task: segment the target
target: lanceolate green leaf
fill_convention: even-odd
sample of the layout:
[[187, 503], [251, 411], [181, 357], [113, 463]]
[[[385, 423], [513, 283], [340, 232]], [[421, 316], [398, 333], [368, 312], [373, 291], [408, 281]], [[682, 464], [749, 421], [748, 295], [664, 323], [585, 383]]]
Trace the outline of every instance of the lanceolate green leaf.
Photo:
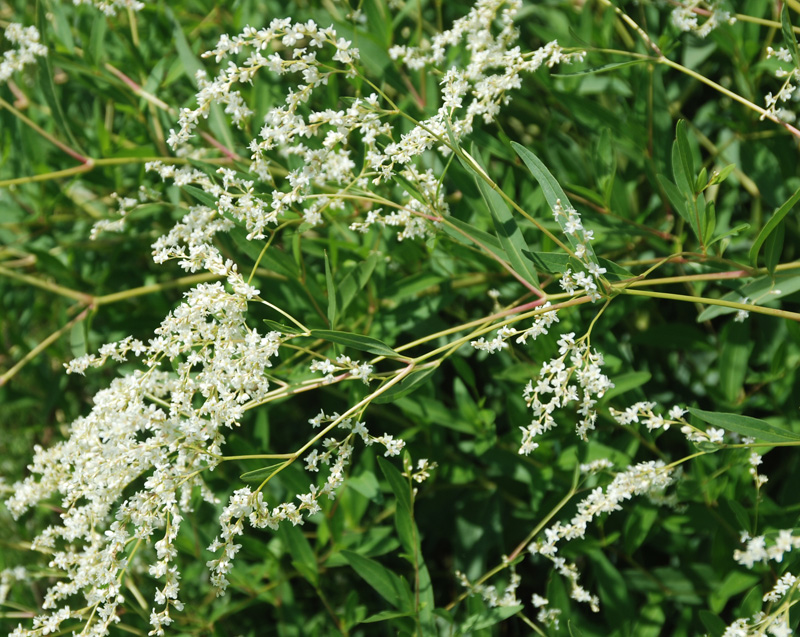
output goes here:
[[361, 578], [365, 580], [371, 587], [396, 608], [408, 612], [413, 612], [414, 608], [412, 595], [407, 582], [399, 577], [376, 561], [353, 552], [345, 550], [342, 555]]
[[693, 160], [686, 130], [686, 125], [684, 120], [679, 120], [676, 126], [676, 139], [672, 149], [673, 173], [677, 185], [683, 193], [688, 199], [692, 199], [694, 195], [694, 185], [696, 177], [694, 170]]
[[535, 270], [530, 266], [530, 262], [523, 254], [523, 250], [528, 250], [528, 246], [523, 237], [522, 232], [505, 202], [499, 194], [495, 191], [484, 181], [479, 177], [475, 177], [478, 187], [490, 211], [498, 237], [503, 247], [509, 263], [517, 274], [521, 276], [535, 287], [539, 287], [539, 281]]
[[335, 328], [337, 315], [337, 298], [336, 287], [333, 278], [327, 251], [324, 253], [325, 271], [328, 302], [327, 316], [331, 329]]
[[329, 330], [311, 330], [310, 334], [312, 337], [321, 339], [357, 350], [366, 352], [380, 356], [391, 357], [398, 357], [402, 356], [380, 340], [372, 337], [348, 332]]
[[789, 430], [781, 428], [759, 419], [735, 414], [706, 411], [694, 408], [689, 408], [690, 413], [696, 417], [710, 424], [741, 435], [754, 438], [759, 441], [775, 443], [800, 443], [800, 435]]
[[612, 63], [581, 70], [579, 71], [568, 73], [552, 73], [550, 77], [576, 77], [588, 75], [597, 74], [618, 70], [625, 67], [642, 64], [648, 61], [643, 59], [639, 59], [616, 63]]
[[391, 387], [386, 391], [375, 398], [372, 402], [376, 404], [388, 403], [393, 402], [408, 395], [424, 386], [426, 380], [436, 371], [435, 366], [423, 369], [417, 370], [411, 373], [399, 383]]
[[781, 19], [782, 35], [784, 43], [792, 56], [793, 64], [795, 68], [800, 67], [800, 53], [792, 26], [789, 13], [788, 3], [784, 3], [781, 12]]
[[287, 463], [281, 462], [272, 465], [244, 473], [240, 475], [240, 479], [245, 482], [252, 483], [259, 483], [259, 484], [271, 476]]
[[[776, 272], [775, 276], [765, 275], [752, 281], [738, 290], [727, 293], [721, 299], [732, 302], [739, 302], [742, 297], [746, 297], [752, 300], [758, 300], [759, 305], [780, 299], [800, 290], [800, 268]], [[698, 315], [697, 322], [702, 322], [726, 314], [735, 313], [737, 309], [714, 305], [710, 305]]]
[[[554, 209], [560, 200], [562, 208], [572, 207], [569, 200], [560, 185], [540, 159], [533, 153], [519, 144], [512, 142], [512, 146], [541, 187], [546, 200], [551, 209]], [[596, 264], [597, 258], [591, 245], [586, 245], [586, 255]], [[570, 233], [565, 233], [571, 244], [575, 247], [577, 243]], [[565, 221], [559, 216], [558, 221], [563, 231]]]
[[781, 222], [797, 203], [800, 199], [800, 188], [798, 188], [788, 200], [783, 205], [779, 207], [770, 219], [764, 226], [752, 245], [749, 254], [750, 261], [753, 266], [757, 265], [758, 256], [761, 248], [770, 234], [774, 232]]
[[316, 586], [318, 583], [318, 566], [316, 557], [309, 541], [305, 536], [299, 527], [289, 524], [282, 524], [279, 528], [279, 535], [289, 553], [293, 560], [293, 564], [304, 577]]

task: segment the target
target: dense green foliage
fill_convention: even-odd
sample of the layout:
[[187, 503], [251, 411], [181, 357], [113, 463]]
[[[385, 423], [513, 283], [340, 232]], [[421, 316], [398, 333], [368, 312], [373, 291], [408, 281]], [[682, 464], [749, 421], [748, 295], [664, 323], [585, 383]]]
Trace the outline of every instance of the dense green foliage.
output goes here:
[[[274, 75], [265, 69], [237, 88], [252, 111], [240, 130], [217, 104], [187, 147], [205, 150], [190, 157], [168, 144], [182, 108], [197, 109], [197, 68], [214, 78], [229, 62], [203, 56], [220, 38], [285, 17], [332, 27], [361, 51], [355, 77], [339, 71], [315, 92], [302, 113], [345, 110], [376, 92], [395, 142], [440, 110], [443, 73], [473, 60], [462, 42], [447, 49], [444, 62], [417, 69], [388, 52], [396, 44], [428, 48], [434, 36], [468, 13], [469, 6], [435, 0], [336, 2], [249, 0], [156, 2], [112, 16], [57, 0], [0, 0], [0, 24], [36, 25], [49, 52], [0, 85], [0, 483], [5, 499], [42, 473], [29, 467], [35, 449], [77, 438], [72, 423], [91, 412], [97, 392], [157, 360], [164, 375], [193, 379], [191, 353], [222, 350], [223, 342], [195, 342], [173, 356], [163, 351], [67, 375], [64, 365], [130, 335], [144, 343], [196, 285], [221, 281], [233, 299], [231, 270], [186, 272], [174, 258], [156, 265], [151, 246], [196, 206], [206, 206], [233, 228], [213, 236], [213, 244], [260, 293], [247, 299], [244, 321], [261, 335], [280, 332], [281, 350], [259, 373], [271, 388], [246, 406], [200, 474], [216, 504], [195, 485], [173, 544], [184, 610], [172, 608], [165, 634], [184, 635], [700, 635], [780, 635], [784, 625], [797, 629], [797, 583], [776, 601], [762, 601], [782, 575], [797, 572], [800, 538], [800, 375], [800, 227], [794, 205], [800, 197], [797, 129], [760, 114], [784, 81], [774, 73], [784, 63], [766, 50], [786, 46], [794, 67], [800, 67], [795, 40], [800, 13], [758, 0], [737, 3], [738, 18], [701, 38], [671, 22], [672, 7], [653, 2], [524, 2], [514, 21], [523, 54], [557, 40], [571, 61], [525, 74], [490, 124], [477, 117], [469, 133], [448, 125], [438, 144], [414, 156], [418, 181], [396, 167], [384, 182], [312, 183], [314, 193], [345, 205], [324, 205], [319, 226], [291, 201], [261, 237], [220, 203], [220, 166], [232, 169], [231, 181], [251, 179], [266, 203], [304, 163], [300, 155], [268, 150], [274, 186], [251, 166], [251, 151], [266, 117], [300, 81], [299, 74]], [[245, 522], [225, 593], [218, 597], [208, 577], [222, 513], [234, 491], [250, 486], [274, 507], [329, 481], [330, 468], [304, 470], [319, 410], [365, 422], [373, 437], [366, 446], [357, 435], [336, 499], [320, 498], [321, 511], [257, 529]], [[0, 504], [1, 630], [31, 627], [48, 589], [65, 574], [47, 555], [29, 549], [36, 536], [91, 499], [52, 492], [16, 518]], [[612, 387], [595, 392], [597, 418], [582, 441], [576, 403], [553, 411], [557, 424], [520, 453], [531, 417], [531, 394], [570, 332], [580, 342], [599, 352]], [[666, 490], [633, 486], [604, 513], [592, 513], [584, 536], [560, 541], [558, 551], [597, 605], [574, 599], [572, 582], [548, 556], [527, 551], [559, 520], [568, 525], [583, 500], [637, 464], [657, 461], [670, 473]], [[113, 634], [148, 634], [163, 580], [148, 574], [164, 524], [144, 541], [128, 536]], [[520, 334], [541, 318], [544, 299], [560, 309], [548, 334], [488, 345], [506, 323]], [[74, 612], [53, 635], [100, 624], [82, 588], [67, 601]], [[355, 227], [380, 206], [386, 219], [394, 206], [421, 224], [400, 241], [397, 233], [414, 225]], [[343, 362], [326, 383], [308, 366], [344, 355], [373, 365], [364, 382]], [[369, 165], [369, 141], [349, 130], [343, 142], [358, 172]], [[579, 284], [564, 292], [559, 280], [600, 267], [594, 303]], [[781, 562], [746, 548], [744, 533], [772, 545], [790, 536]], [[199, 175], [182, 183], [145, 168], [152, 161], [195, 168]], [[141, 390], [148, 404], [167, 412], [180, 388]], [[159, 465], [123, 486], [118, 503], [146, 490]], [[190, 396], [177, 420], [194, 409], [207, 420], [209, 392]], [[131, 430], [129, 443], [147, 448], [160, 429]], [[567, 228], [571, 203], [594, 240]], [[86, 537], [60, 539], [59, 550], [81, 553]], [[421, 458], [436, 464], [424, 475], [411, 479]], [[167, 454], [202, 452], [178, 440]], [[106, 447], [113, 468], [114, 435], [98, 433]], [[64, 460], [64, 477], [78, 474], [77, 460]], [[744, 632], [725, 631], [737, 619], [751, 620]], [[102, 537], [117, 512], [92, 527]], [[321, 69], [338, 63], [320, 47]], [[125, 218], [118, 231], [94, 224]], [[271, 47], [290, 61], [291, 43]]]

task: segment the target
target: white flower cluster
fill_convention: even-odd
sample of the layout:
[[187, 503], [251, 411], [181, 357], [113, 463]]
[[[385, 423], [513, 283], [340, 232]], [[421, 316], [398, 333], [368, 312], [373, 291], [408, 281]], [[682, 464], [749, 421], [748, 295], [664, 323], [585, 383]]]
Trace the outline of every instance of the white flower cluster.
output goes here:
[[3, 52], [3, 57], [0, 63], [0, 84], [4, 84], [15, 73], [20, 71], [26, 66], [34, 63], [37, 56], [47, 56], [47, 49], [40, 41], [40, 34], [34, 26], [23, 27], [21, 24], [12, 22], [6, 27], [4, 32], [5, 38], [16, 47]]
[[783, 80], [783, 84], [776, 94], [769, 92], [765, 97], [766, 111], [761, 115], [760, 119], [768, 118], [774, 121], [791, 123], [797, 120], [796, 112], [783, 106], [789, 101], [797, 102], [799, 96], [796, 92], [797, 84], [800, 79], [800, 69], [796, 66], [789, 50], [784, 46], [776, 50], [771, 47], [767, 47], [767, 59], [775, 57], [781, 62], [789, 66], [788, 70], [781, 66], [775, 72], [776, 77]]
[[[751, 476], [753, 477], [756, 487], [759, 488], [768, 482], [768, 478], [766, 475], [758, 473], [758, 467], [762, 462], [762, 456], [755, 451], [751, 451], [748, 457], [748, 463], [750, 466], [748, 470]], [[747, 437], [742, 440], [746, 444], [751, 444], [755, 442], [754, 438]]]
[[568, 294], [574, 294], [577, 290], [581, 290], [594, 302], [601, 298], [598, 285], [600, 277], [608, 270], [600, 266], [591, 246], [591, 242], [594, 238], [593, 231], [584, 229], [579, 213], [573, 208], [564, 208], [561, 200], [557, 200], [553, 213], [555, 219], [559, 224], [573, 247], [575, 257], [580, 260], [585, 271], [573, 272], [570, 267], [564, 272], [560, 281], [560, 285]]
[[566, 407], [573, 402], [579, 402], [578, 413], [582, 418], [575, 429], [582, 440], [587, 440], [587, 433], [595, 427], [597, 415], [594, 405], [614, 384], [600, 371], [604, 361], [602, 354], [594, 350], [590, 350], [585, 337], [576, 342], [574, 333], [566, 333], [558, 339], [559, 356], [543, 364], [534, 385], [534, 381], [529, 381], [523, 392], [523, 396], [528, 406], [533, 410], [534, 420], [526, 427], [520, 427], [523, 433], [523, 437], [519, 453], [527, 456], [539, 446], [535, 438], [555, 427], [556, 423], [553, 413], [556, 409]]
[[730, 625], [726, 629], [721, 637], [767, 637], [768, 635], [774, 637], [791, 637], [795, 634], [789, 624], [789, 618], [785, 615], [776, 616], [770, 615], [765, 615], [762, 611], [749, 618], [741, 618], [736, 620]]
[[577, 511], [568, 524], [558, 522], [544, 530], [545, 539], [536, 541], [529, 546], [531, 553], [554, 557], [558, 549], [557, 544], [562, 540], [570, 540], [584, 537], [588, 524], [597, 516], [622, 509], [621, 503], [637, 495], [649, 494], [654, 491], [662, 491], [673, 482], [672, 470], [661, 461], [651, 461], [638, 464], [616, 474], [611, 483], [604, 488], [597, 487], [577, 505]]
[[108, 16], [115, 16], [118, 11], [128, 10], [133, 11], [139, 11], [144, 8], [145, 3], [139, 0], [72, 0], [76, 6], [85, 5], [90, 5], [102, 12]]
[[[791, 572], [785, 572], [777, 581], [771, 590], [763, 595], [762, 601], [773, 605], [769, 614], [761, 611], [749, 618], [741, 618], [735, 621], [726, 628], [723, 637], [765, 637], [769, 635], [776, 637], [791, 637], [794, 633], [789, 624], [789, 609], [797, 602], [793, 597], [798, 589], [799, 580]], [[747, 551], [743, 552], [735, 551], [734, 558], [740, 563], [752, 568], [754, 562], [772, 559], [780, 563], [784, 553], [800, 546], [800, 537], [792, 536], [790, 531], [784, 530], [779, 532], [776, 543], [765, 549], [764, 535], [751, 539], [745, 532], [743, 540], [749, 540]]]
[[[547, 334], [550, 326], [559, 320], [557, 316], [557, 310], [550, 310], [536, 316], [531, 327], [521, 332], [514, 328], [509, 326], [505, 326], [499, 329], [496, 336], [492, 339], [488, 341], [483, 337], [471, 342], [470, 345], [477, 350], [485, 351], [492, 354], [508, 347], [507, 340], [515, 336], [517, 337], [515, 342], [519, 344], [525, 344], [528, 338], [536, 339], [540, 335]], [[545, 310], [551, 306], [551, 302], [546, 302], [541, 309]]]
[[[509, 581], [501, 594], [497, 589], [495, 585], [475, 584], [470, 583], [465, 574], [457, 570], [455, 574], [463, 587], [468, 589], [470, 595], [479, 594], [490, 608], [501, 607], [509, 607], [521, 604], [516, 595], [516, 592], [521, 582], [521, 578], [516, 572], [514, 566], [509, 566], [510, 574]], [[504, 556], [502, 561], [507, 562], [507, 558]]]
[[326, 496], [333, 501], [345, 478], [345, 470], [352, 460], [354, 439], [359, 436], [367, 447], [378, 443], [385, 447], [385, 456], [397, 456], [401, 451], [405, 443], [388, 434], [377, 437], [371, 435], [363, 422], [335, 414], [328, 416], [322, 411], [307, 422], [316, 428], [327, 422], [348, 432], [342, 441], [330, 436], [323, 441], [324, 452], [314, 449], [305, 458], [305, 470], [318, 473], [321, 465], [326, 466], [328, 474], [322, 487], [311, 484], [308, 493], [296, 495], [299, 504], [284, 502], [270, 509], [260, 488], [254, 493], [248, 486], [235, 491], [220, 516], [221, 532], [208, 547], [209, 551], [220, 553], [218, 557], [207, 562], [211, 575], [211, 582], [219, 596], [225, 591], [229, 583], [227, 576], [233, 566], [233, 560], [242, 546], [234, 541], [244, 532], [244, 519], [248, 520], [251, 526], [258, 529], [268, 528], [277, 530], [281, 522], [288, 521], [295, 525], [304, 525], [304, 515], [308, 517], [320, 511], [319, 497]]
[[[95, 396], [91, 414], [72, 423], [70, 438], [47, 449], [37, 448], [29, 477], [17, 484], [6, 505], [14, 517], [52, 497], [61, 498], [61, 524], [48, 527], [34, 540], [33, 548], [51, 555], [50, 566], [65, 576], [46, 592], [44, 609], [56, 609], [71, 596], [83, 593], [88, 611], [56, 611], [41, 621], [58, 622], [67, 617], [87, 621], [86, 634], [103, 635], [118, 618], [117, 609], [122, 600], [118, 583], [131, 558], [127, 555], [130, 544], [161, 534], [155, 545], [157, 559], [150, 567], [151, 576], [163, 579], [163, 587], [156, 590], [155, 601], [162, 608], [151, 615], [153, 634], [159, 635], [170, 622], [169, 609], [178, 609], [179, 572], [173, 562], [177, 552], [173, 544], [195, 487], [209, 503], [217, 500], [202, 479], [203, 472], [215, 468], [225, 438], [221, 428], [237, 426], [248, 406], [260, 402], [270, 387], [264, 372], [278, 352], [283, 336], [277, 332], [262, 334], [244, 325], [249, 291], [231, 266], [220, 265], [219, 255], [208, 254], [208, 259], [227, 271], [234, 292], [227, 292], [221, 283], [199, 285], [187, 293], [184, 302], [168, 315], [147, 344], [131, 338], [101, 347], [99, 356], [88, 356], [71, 363], [68, 370], [81, 373], [89, 366], [98, 366], [109, 357], [120, 362], [131, 353], [141, 357], [148, 368], [118, 379]], [[172, 361], [172, 371], [159, 370], [164, 361]], [[18, 635], [33, 635], [37, 632], [20, 629]], [[131, 484], [142, 484], [131, 494]]]
[[[582, 57], [582, 53], [565, 54], [555, 42], [526, 55], [513, 45], [519, 35], [512, 22], [522, 3], [517, 0], [480, 0], [467, 16], [455, 23], [452, 29], [434, 37], [433, 48], [394, 47], [390, 54], [413, 68], [436, 68], [442, 65], [449, 48], [465, 44], [470, 56], [465, 69], [449, 68], [442, 81], [443, 103], [437, 114], [398, 136], [385, 118], [398, 115], [395, 104], [382, 105], [378, 93], [352, 99], [346, 109], [314, 111], [310, 105], [313, 93], [336, 75], [359, 76], [359, 52], [331, 27], [319, 28], [313, 21], [294, 23], [290, 20], [273, 20], [268, 27], [258, 30], [248, 26], [237, 36], [223, 36], [215, 48], [204, 55], [219, 62], [228, 57], [228, 64], [212, 81], [202, 72], [198, 74], [197, 108], [181, 110], [178, 130], [171, 130], [168, 141], [177, 153], [184, 153], [200, 121], [209, 117], [212, 105], [219, 104], [240, 128], [253, 112], [236, 86], [252, 82], [262, 68], [279, 75], [290, 74], [301, 78], [287, 95], [283, 105], [269, 109], [258, 137], [247, 144], [251, 154], [250, 172], [261, 182], [273, 185], [273, 176], [284, 171], [275, 167], [274, 156], [300, 158], [299, 166], [289, 171], [284, 181], [288, 189], [270, 187], [266, 195], [251, 186], [231, 194], [226, 186], [209, 185], [205, 176], [194, 174], [199, 184], [227, 208], [223, 211], [244, 222], [251, 238], [263, 238], [266, 227], [288, 214], [300, 214], [309, 225], [321, 224], [324, 216], [397, 173], [419, 191], [413, 194], [402, 192], [396, 212], [385, 216], [374, 210], [365, 220], [353, 222], [353, 230], [364, 231], [375, 223], [399, 227], [399, 239], [425, 237], [434, 230], [429, 226], [447, 213], [440, 181], [434, 176], [411, 167], [410, 162], [434, 146], [447, 153], [448, 121], [457, 139], [470, 132], [476, 115], [490, 122], [509, 98], [508, 91], [521, 85], [520, 73]], [[249, 56], [240, 64], [229, 58], [245, 53]], [[497, 19], [501, 31], [495, 36], [492, 25]], [[354, 157], [364, 156], [364, 165], [357, 166]], [[279, 49], [270, 54], [265, 53], [272, 45]]]
[[[723, 24], [735, 24], [736, 18], [728, 11], [721, 9], [719, 1], [691, 0], [681, 0], [680, 4], [671, 12], [671, 21], [679, 30], [693, 33], [704, 39], [714, 29]], [[699, 21], [701, 15], [704, 19]]]
[[635, 423], [643, 423], [649, 431], [669, 430], [672, 425], [679, 425], [681, 433], [691, 442], [723, 444], [725, 429], [710, 427], [704, 431], [693, 426], [683, 417], [687, 410], [677, 406], [670, 408], [667, 418], [660, 414], [655, 413], [656, 402], [642, 401], [632, 405], [621, 411], [609, 407], [609, 413], [619, 425], [625, 426]]
[[99, 235], [104, 232], [123, 232], [126, 227], [126, 217], [128, 213], [141, 203], [147, 200], [147, 196], [145, 187], [141, 185], [138, 199], [130, 197], [124, 197], [117, 194], [119, 193], [112, 193], [111, 200], [117, 203], [118, 219], [102, 219], [94, 223], [90, 233], [90, 240], [96, 240]]
[[399, 175], [406, 181], [414, 185], [416, 190], [415, 196], [404, 190], [400, 193], [400, 200], [406, 203], [401, 205], [395, 204], [397, 209], [386, 215], [381, 214], [383, 209], [370, 210], [363, 222], [355, 222], [350, 225], [351, 230], [365, 233], [374, 225], [402, 228], [397, 234], [398, 242], [407, 239], [423, 239], [433, 235], [441, 217], [449, 212], [449, 206], [446, 202], [440, 180], [431, 169], [421, 172], [411, 163], [400, 170]]
[[[460, 110], [464, 111], [463, 118], [453, 118], [452, 129], [457, 139], [471, 132], [475, 117], [482, 117], [486, 123], [493, 121], [502, 106], [510, 101], [508, 91], [519, 88], [522, 82], [520, 74], [535, 71], [543, 65], [551, 66], [583, 58], [584, 52], [566, 54], [554, 41], [531, 53], [523, 54], [519, 46], [514, 46], [520, 35], [513, 22], [522, 5], [521, 0], [478, 0], [465, 17], [455, 21], [451, 29], [435, 35], [424, 46], [410, 47], [399, 45], [391, 48], [389, 53], [392, 58], [401, 60], [411, 69], [441, 69], [448, 61], [447, 50], [464, 40], [469, 56], [468, 63], [449, 67], [442, 79], [442, 105], [437, 115], [423, 123], [430, 132], [416, 131], [409, 138], [402, 141], [399, 146], [408, 146], [409, 141], [429, 147], [437, 143], [431, 132], [443, 138], [445, 120], [452, 118]], [[494, 34], [491, 24], [499, 24], [499, 32]], [[407, 155], [402, 153], [397, 161], [402, 163]]]
[[766, 535], [751, 537], [746, 532], [742, 534], [742, 542], [746, 542], [745, 550], [735, 550], [733, 557], [736, 562], [750, 568], [757, 562], [764, 562], [772, 560], [778, 563], [782, 562], [784, 555], [794, 549], [800, 549], [800, 535], [793, 535], [791, 530], [785, 529], [780, 531], [768, 547]]
[[644, 495], [664, 491], [673, 481], [672, 470], [661, 461], [651, 461], [637, 464], [617, 474], [609, 485], [593, 489], [589, 495], [578, 503], [576, 512], [568, 524], [557, 522], [544, 530], [544, 538], [536, 540], [527, 547], [533, 555], [541, 555], [553, 561], [557, 571], [571, 581], [571, 597], [577, 601], [588, 603], [593, 611], [599, 611], [599, 598], [588, 593], [578, 582], [579, 574], [576, 566], [557, 556], [559, 542], [584, 537], [589, 523], [601, 514], [614, 512], [622, 509], [621, 503], [637, 495]]
[[416, 470], [414, 470], [410, 459], [406, 456], [404, 459], [404, 472], [401, 474], [419, 484], [430, 478], [430, 472], [436, 469], [439, 465], [435, 462], [431, 462], [427, 459], [423, 458], [418, 460]]
[[561, 610], [556, 608], [547, 608], [549, 601], [548, 599], [537, 594], [533, 594], [532, 599], [532, 604], [539, 609], [536, 620], [545, 625], [552, 625], [554, 630], [558, 630], [560, 619]]
[[351, 360], [349, 356], [341, 355], [336, 358], [336, 364], [332, 363], [329, 359], [321, 360], [317, 360], [311, 363], [310, 368], [311, 372], [319, 372], [325, 375], [324, 380], [326, 384], [336, 381], [336, 374], [347, 375], [360, 379], [364, 384], [368, 384], [373, 370], [373, 366], [367, 363]]

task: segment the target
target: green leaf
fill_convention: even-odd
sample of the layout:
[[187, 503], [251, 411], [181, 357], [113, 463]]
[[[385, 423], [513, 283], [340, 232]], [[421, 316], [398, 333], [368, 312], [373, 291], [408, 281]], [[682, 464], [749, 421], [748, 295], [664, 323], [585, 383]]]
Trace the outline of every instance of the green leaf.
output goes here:
[[725, 577], [719, 586], [714, 588], [709, 597], [709, 605], [712, 611], [717, 613], [722, 612], [729, 599], [735, 595], [738, 595], [749, 589], [759, 581], [760, 577], [754, 573], [737, 570], [731, 570]]
[[[54, 74], [51, 63], [51, 55], [46, 55], [37, 59], [36, 65], [39, 78], [38, 85], [41, 89], [56, 125], [67, 136], [71, 147], [85, 157], [85, 152], [77, 141], [61, 107], [62, 101], [57, 94], [55, 87]], [[46, 36], [49, 31], [47, 27], [49, 21], [45, 14], [44, 2], [38, 2], [36, 20], [38, 30], [42, 38], [42, 44], [51, 48]]]
[[166, 12], [173, 22], [173, 39], [178, 55], [178, 57], [184, 68], [185, 73], [194, 87], [198, 87], [196, 76], [197, 71], [202, 70], [203, 67], [198, 58], [191, 49], [180, 22], [176, 18], [171, 10], [167, 7]]
[[315, 586], [317, 586], [319, 578], [317, 559], [309, 541], [302, 532], [299, 527], [288, 524], [281, 524], [279, 527], [278, 535], [283, 542], [289, 553], [292, 559], [292, 563], [301, 575]]
[[690, 414], [710, 424], [747, 437], [751, 437], [765, 442], [778, 443], [789, 443], [800, 442], [800, 435], [786, 429], [778, 427], [762, 420], [746, 416], [728, 413], [710, 412], [694, 408], [689, 408]]
[[691, 202], [687, 199], [678, 187], [668, 178], [664, 175], [660, 174], [656, 177], [665, 192], [670, 203], [675, 210], [693, 230], [697, 236], [697, 232], [694, 223], [693, 217], [690, 213]]
[[81, 320], [72, 326], [70, 333], [70, 349], [74, 357], [79, 357], [85, 355], [87, 352], [88, 330], [87, 320]]
[[617, 70], [622, 68], [642, 64], [648, 60], [640, 59], [638, 60], [633, 60], [617, 63], [611, 63], [569, 73], [553, 73], [549, 75], [552, 77], [576, 77], [603, 73]]
[[410, 394], [423, 386], [426, 380], [436, 371], [436, 367], [430, 367], [412, 372], [399, 383], [394, 385], [385, 392], [376, 397], [372, 402], [376, 404], [382, 404], [396, 401]]
[[363, 261], [356, 265], [354, 269], [345, 276], [338, 288], [341, 304], [338, 312], [343, 315], [357, 293], [361, 291], [369, 280], [375, 268], [378, 261], [378, 255], [372, 254]]
[[728, 164], [723, 168], [719, 171], [713, 172], [709, 185], [715, 185], [724, 182], [731, 173], [735, 168], [735, 164]]
[[764, 249], [765, 264], [768, 271], [771, 275], [775, 273], [778, 264], [782, 253], [784, 243], [785, 221], [782, 221], [777, 227], [769, 236], [765, 242]]
[[521, 611], [525, 607], [521, 605], [507, 606], [493, 608], [468, 616], [464, 622], [458, 628], [456, 635], [466, 635], [474, 631], [483, 630], [499, 623], [511, 617]]
[[295, 326], [291, 326], [275, 321], [267, 319], [263, 319], [263, 323], [272, 331], [277, 331], [283, 334], [302, 334], [301, 330]]
[[706, 243], [707, 248], [711, 246], [725, 238], [731, 236], [736, 236], [741, 232], [749, 228], [750, 224], [746, 223], [742, 223], [727, 231], [715, 237]]
[[407, 582], [399, 577], [376, 561], [348, 550], [343, 550], [341, 554], [360, 577], [366, 581], [374, 590], [395, 607], [404, 612], [412, 613], [414, 609], [413, 598]]
[[[556, 205], [560, 201], [563, 208], [571, 207], [569, 200], [560, 185], [540, 159], [534, 153], [512, 141], [511, 145], [536, 180], [540, 186], [547, 202], [551, 209], [555, 209]], [[597, 265], [598, 261], [591, 245], [586, 245], [586, 257]], [[577, 242], [572, 235], [564, 232], [573, 247], [577, 247]], [[559, 215], [558, 222], [564, 231], [565, 220]]]
[[389, 483], [398, 503], [398, 509], [408, 513], [412, 511], [411, 491], [411, 487], [408, 479], [402, 475], [397, 468], [384, 458], [378, 457], [378, 462], [381, 470]]
[[[779, 272], [773, 277], [765, 275], [752, 281], [738, 290], [727, 293], [721, 297], [723, 301], [738, 302], [741, 297], [766, 301], [777, 300], [800, 290], [800, 269], [793, 269]], [[735, 313], [737, 309], [714, 305], [710, 305], [697, 317], [697, 322], [706, 321], [721, 315]]]
[[348, 347], [360, 351], [364, 351], [378, 356], [391, 357], [402, 357], [402, 355], [396, 352], [383, 342], [375, 338], [359, 334], [347, 332], [330, 330], [311, 330], [311, 336]]
[[105, 56], [104, 40], [107, 29], [107, 19], [103, 14], [98, 13], [93, 21], [88, 42], [85, 51], [88, 60], [94, 65], [99, 66], [103, 63]]
[[791, 23], [788, 6], [788, 3], [784, 3], [781, 12], [781, 28], [783, 40], [792, 57], [794, 68], [800, 67], [800, 53]]
[[202, 189], [192, 185], [182, 185], [180, 188], [202, 204], [212, 209], [216, 209], [218, 205], [218, 202], [216, 198]]
[[413, 617], [414, 613], [410, 611], [395, 611], [385, 610], [387, 611], [382, 611], [364, 619], [361, 623], [373, 623], [405, 617]]
[[605, 401], [637, 388], [648, 382], [651, 378], [651, 373], [646, 371], [641, 371], [637, 372], [631, 372], [614, 377], [613, 381], [614, 386], [604, 393], [603, 400]]
[[720, 388], [726, 400], [730, 403], [738, 403], [743, 395], [743, 387], [748, 368], [748, 362], [753, 345], [748, 324], [737, 322], [729, 322], [723, 329], [720, 337], [721, 351], [719, 362]]
[[530, 263], [523, 255], [523, 250], [527, 250], [528, 246], [519, 227], [505, 202], [499, 194], [480, 178], [476, 177], [476, 183], [489, 209], [498, 237], [510, 264], [514, 271], [535, 287], [539, 287], [539, 281], [535, 269], [530, 267]]
[[708, 610], [699, 610], [699, 617], [704, 626], [709, 633], [711, 637], [721, 637], [727, 627], [725, 622], [720, 617]]
[[757, 265], [758, 254], [762, 246], [770, 235], [775, 231], [786, 216], [800, 199], [800, 188], [798, 188], [788, 200], [781, 206], [778, 209], [764, 226], [755, 240], [752, 245], [749, 254], [750, 261], [753, 266]]
[[687, 199], [692, 200], [696, 191], [694, 187], [696, 179], [694, 168], [693, 159], [686, 130], [686, 124], [684, 120], [679, 120], [676, 125], [676, 137], [672, 151], [673, 175], [677, 185]]
[[337, 314], [337, 299], [335, 282], [334, 281], [331, 270], [327, 251], [324, 252], [325, 272], [328, 302], [327, 316], [331, 329], [335, 329]]
[[256, 483], [260, 484], [277, 472], [282, 467], [287, 463], [281, 462], [272, 465], [244, 473], [239, 476], [240, 480], [250, 483]]
[[404, 477], [397, 468], [383, 458], [378, 457], [378, 462], [382, 472], [387, 479], [394, 494], [397, 502], [395, 513], [395, 523], [399, 539], [411, 563], [415, 565], [416, 559], [420, 556], [421, 548], [419, 542], [417, 528], [413, 518], [411, 487], [408, 478]]
[[576, 627], [572, 625], [571, 620], [568, 620], [567, 624], [570, 636], [573, 637], [583, 637], [583, 633]]

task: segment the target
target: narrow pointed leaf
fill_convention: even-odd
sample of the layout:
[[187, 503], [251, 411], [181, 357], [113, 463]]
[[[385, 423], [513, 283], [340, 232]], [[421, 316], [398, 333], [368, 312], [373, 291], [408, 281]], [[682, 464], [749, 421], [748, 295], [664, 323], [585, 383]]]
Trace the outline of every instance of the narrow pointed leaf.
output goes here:
[[694, 408], [689, 408], [690, 413], [701, 420], [710, 424], [741, 435], [754, 438], [761, 441], [775, 443], [790, 443], [795, 442], [800, 443], [800, 435], [790, 430], [778, 427], [763, 420], [741, 415], [716, 412], [710, 412]]
[[523, 253], [529, 249], [520, 229], [507, 205], [500, 195], [481, 179], [476, 177], [476, 182], [487, 205], [493, 220], [496, 232], [509, 263], [517, 274], [521, 276], [535, 287], [539, 286], [538, 276]]
[[363, 579], [388, 602], [402, 611], [413, 612], [413, 602], [411, 592], [406, 582], [389, 570], [374, 560], [360, 555], [351, 551], [343, 550], [341, 554], [355, 571]]
[[381, 356], [390, 357], [400, 357], [402, 356], [380, 340], [372, 337], [354, 333], [330, 330], [311, 330], [310, 334], [313, 338], [317, 338], [358, 350]]
[[337, 313], [337, 307], [336, 288], [331, 271], [329, 259], [326, 251], [324, 254], [326, 283], [328, 299], [328, 303], [327, 316], [331, 329], [335, 328]]
[[782, 205], [778, 209], [764, 226], [755, 240], [752, 245], [749, 254], [750, 261], [753, 266], [757, 265], [758, 256], [761, 248], [767, 239], [775, 230], [800, 199], [800, 188], [798, 188], [788, 200]]

